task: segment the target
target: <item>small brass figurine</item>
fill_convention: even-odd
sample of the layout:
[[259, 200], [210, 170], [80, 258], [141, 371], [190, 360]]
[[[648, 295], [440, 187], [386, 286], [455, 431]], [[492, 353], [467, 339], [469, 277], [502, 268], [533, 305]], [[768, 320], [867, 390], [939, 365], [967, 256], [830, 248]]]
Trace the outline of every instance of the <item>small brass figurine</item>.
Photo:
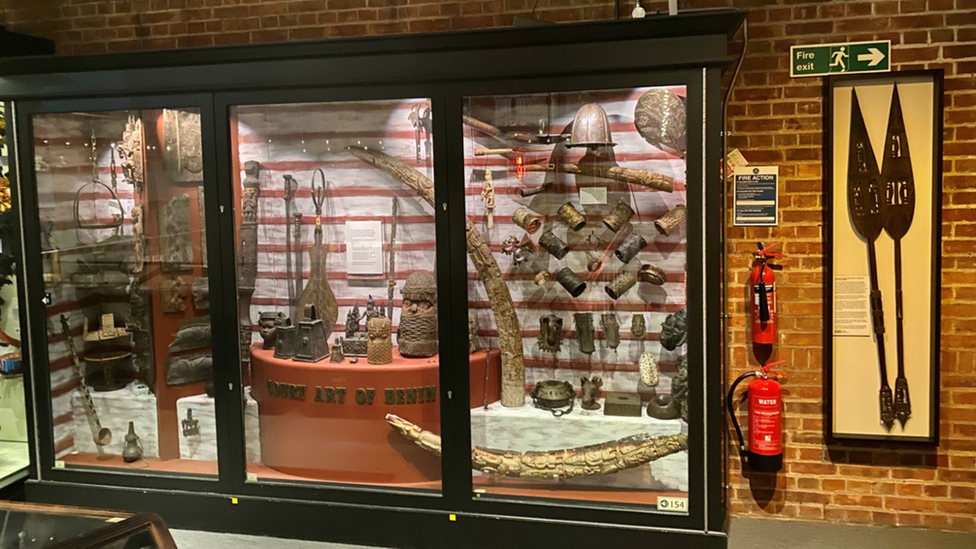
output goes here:
[[344, 361], [344, 357], [342, 345], [344, 340], [341, 337], [337, 339], [336, 343], [333, 344], [330, 355], [330, 363], [341, 363]]
[[359, 330], [359, 323], [364, 316], [359, 313], [358, 301], [347, 315], [347, 319], [345, 325], [345, 337], [348, 339], [354, 338]]
[[602, 379], [598, 377], [594, 377], [590, 378], [582, 377], [581, 382], [582, 395], [581, 400], [582, 400], [581, 407], [586, 410], [597, 410], [601, 407], [598, 401], [600, 390], [603, 385]]
[[192, 408], [188, 408], [187, 411], [186, 418], [181, 421], [182, 433], [183, 437], [187, 437], [199, 435], [199, 420], [194, 419], [192, 415]]

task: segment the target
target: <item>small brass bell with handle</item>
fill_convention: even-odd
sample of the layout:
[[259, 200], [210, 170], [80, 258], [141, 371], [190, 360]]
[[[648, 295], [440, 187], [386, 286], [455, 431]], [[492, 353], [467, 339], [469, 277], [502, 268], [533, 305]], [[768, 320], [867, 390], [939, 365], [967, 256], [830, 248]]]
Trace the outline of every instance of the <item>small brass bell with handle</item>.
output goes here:
[[134, 422], [130, 421], [128, 427], [128, 431], [124, 438], [124, 446], [122, 452], [122, 458], [127, 463], [132, 463], [143, 458], [143, 447], [140, 439], [138, 435], [136, 435], [134, 428]]

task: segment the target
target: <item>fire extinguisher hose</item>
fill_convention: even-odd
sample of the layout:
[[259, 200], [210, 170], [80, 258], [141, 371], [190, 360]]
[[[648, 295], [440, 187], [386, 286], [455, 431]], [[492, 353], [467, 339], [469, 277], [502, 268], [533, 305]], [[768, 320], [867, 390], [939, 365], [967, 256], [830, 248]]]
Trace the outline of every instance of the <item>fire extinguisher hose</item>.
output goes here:
[[735, 414], [733, 406], [735, 390], [741, 382], [750, 377], [754, 377], [758, 376], [758, 372], [748, 372], [741, 375], [731, 384], [726, 401], [727, 408], [738, 438], [740, 451], [744, 451], [747, 449], [743, 438], [741, 429]]

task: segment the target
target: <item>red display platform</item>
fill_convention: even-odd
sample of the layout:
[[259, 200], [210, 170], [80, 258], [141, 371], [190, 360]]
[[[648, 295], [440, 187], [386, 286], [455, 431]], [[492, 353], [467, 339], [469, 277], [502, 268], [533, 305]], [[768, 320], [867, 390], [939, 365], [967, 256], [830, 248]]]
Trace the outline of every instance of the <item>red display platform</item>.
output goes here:
[[[262, 465], [290, 475], [327, 481], [391, 485], [427, 485], [440, 479], [440, 459], [403, 438], [390, 427], [384, 417], [389, 413], [397, 414], [430, 431], [439, 433], [439, 357], [412, 359], [401, 357], [395, 346], [391, 365], [369, 365], [364, 357], [353, 365], [348, 360], [334, 365], [327, 359], [315, 364], [274, 358], [273, 352], [255, 344], [251, 349], [252, 396], [257, 400], [260, 417]], [[471, 356], [472, 377], [481, 376], [478, 395], [472, 394], [472, 402], [483, 403], [485, 363], [493, 365], [494, 374], [489, 373], [489, 399], [498, 400], [500, 390], [499, 373], [500, 355], [494, 350], [487, 362], [484, 350]]]

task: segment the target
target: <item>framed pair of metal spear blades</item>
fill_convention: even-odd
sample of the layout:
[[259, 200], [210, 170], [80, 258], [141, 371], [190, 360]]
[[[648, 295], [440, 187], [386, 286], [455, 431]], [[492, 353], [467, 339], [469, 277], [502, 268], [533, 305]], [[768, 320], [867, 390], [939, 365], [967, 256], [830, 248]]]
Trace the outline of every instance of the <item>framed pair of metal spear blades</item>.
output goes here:
[[825, 255], [824, 302], [825, 427], [827, 440], [878, 440], [938, 444], [941, 241], [942, 71], [919, 71], [833, 78], [826, 82], [824, 156]]

